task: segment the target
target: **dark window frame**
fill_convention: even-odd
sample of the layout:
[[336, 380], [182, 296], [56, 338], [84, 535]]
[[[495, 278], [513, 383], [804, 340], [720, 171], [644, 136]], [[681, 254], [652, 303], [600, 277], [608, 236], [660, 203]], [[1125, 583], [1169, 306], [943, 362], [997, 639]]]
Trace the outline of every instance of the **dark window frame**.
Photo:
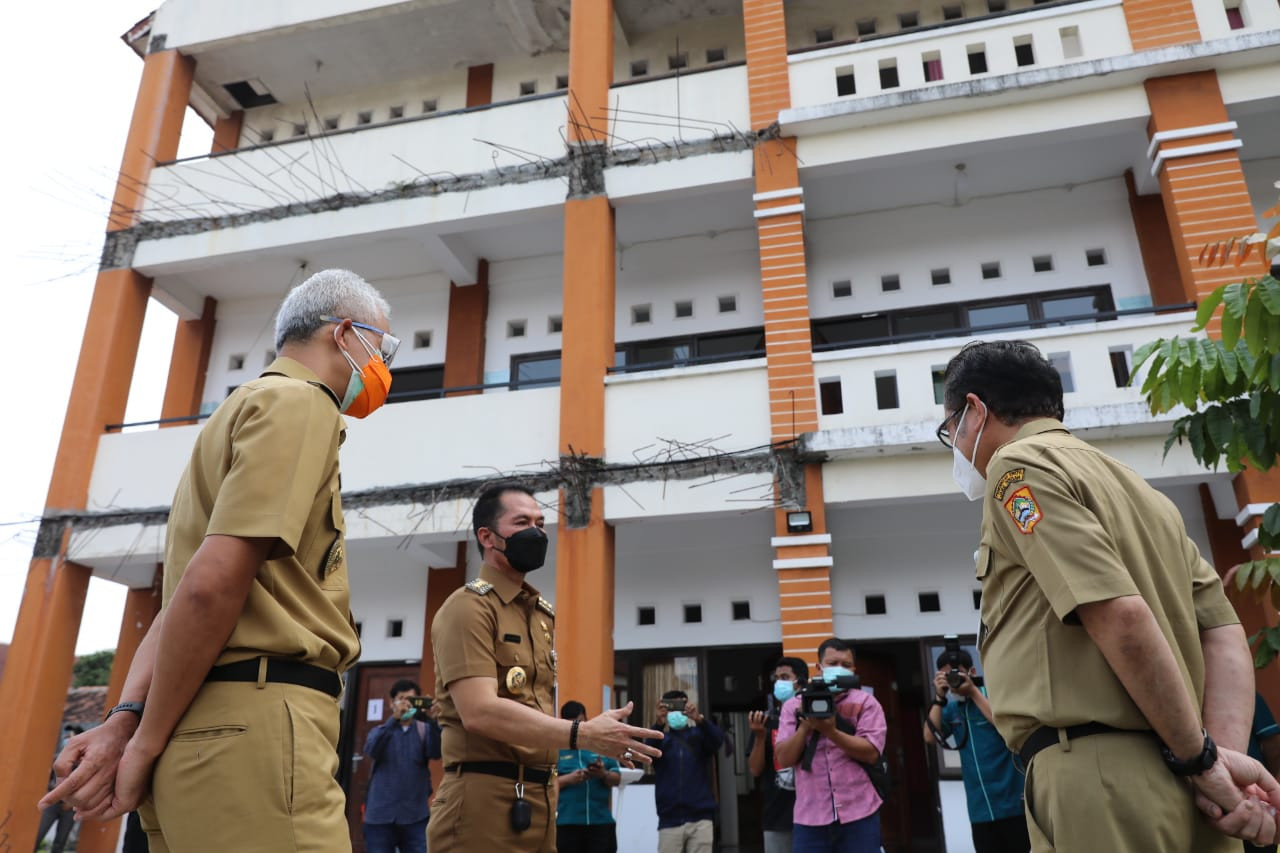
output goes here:
[[[419, 365], [400, 367], [392, 370], [392, 386], [387, 398], [387, 404], [391, 404], [429, 399], [436, 399], [444, 396], [444, 364]], [[403, 389], [408, 376], [421, 377], [428, 376], [433, 373], [438, 374], [438, 384], [431, 387], [417, 388], [408, 391], [398, 390], [396, 380], [400, 379], [399, 389]]]

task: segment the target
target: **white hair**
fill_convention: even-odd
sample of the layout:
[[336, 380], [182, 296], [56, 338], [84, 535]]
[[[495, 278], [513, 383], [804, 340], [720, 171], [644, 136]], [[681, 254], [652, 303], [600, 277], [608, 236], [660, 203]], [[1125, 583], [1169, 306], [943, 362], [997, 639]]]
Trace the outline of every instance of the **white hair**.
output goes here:
[[372, 325], [378, 325], [380, 315], [389, 321], [391, 312], [388, 302], [377, 290], [356, 273], [342, 269], [327, 269], [315, 273], [291, 290], [282, 303], [276, 317], [275, 332], [275, 343], [277, 351], [290, 342], [305, 342], [325, 323], [320, 318], [324, 316], [334, 316]]

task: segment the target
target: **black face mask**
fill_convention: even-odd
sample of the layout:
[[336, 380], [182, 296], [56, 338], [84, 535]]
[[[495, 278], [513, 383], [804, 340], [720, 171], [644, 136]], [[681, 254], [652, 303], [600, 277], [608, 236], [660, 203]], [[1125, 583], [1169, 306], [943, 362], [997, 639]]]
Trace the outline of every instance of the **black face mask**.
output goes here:
[[537, 527], [529, 527], [505, 538], [506, 548], [501, 551], [512, 568], [524, 574], [542, 567], [545, 561], [549, 540], [545, 532]]

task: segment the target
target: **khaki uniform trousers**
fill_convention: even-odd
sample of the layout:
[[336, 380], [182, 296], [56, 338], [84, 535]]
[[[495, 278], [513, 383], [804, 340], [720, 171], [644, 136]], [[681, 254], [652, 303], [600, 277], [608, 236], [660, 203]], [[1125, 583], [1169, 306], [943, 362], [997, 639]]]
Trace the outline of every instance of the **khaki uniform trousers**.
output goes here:
[[1239, 853], [1240, 843], [1213, 830], [1196, 807], [1189, 781], [1170, 774], [1152, 734], [1104, 733], [1045, 748], [1033, 760], [1026, 774], [1026, 812], [1033, 853]]
[[436, 793], [428, 827], [428, 850], [432, 853], [492, 853], [496, 851], [520, 851], [524, 853], [556, 853], [556, 831], [555, 818], [558, 794], [554, 776], [547, 785], [525, 783], [524, 798], [531, 804], [532, 818], [530, 828], [518, 834], [511, 829], [509, 813], [515, 796], [515, 781], [486, 774], [446, 772], [442, 783]]
[[152, 853], [351, 853], [351, 843], [345, 815], [345, 796], [335, 779], [339, 722], [337, 701], [324, 693], [294, 684], [219, 682], [203, 685], [155, 766], [151, 795], [139, 810]]

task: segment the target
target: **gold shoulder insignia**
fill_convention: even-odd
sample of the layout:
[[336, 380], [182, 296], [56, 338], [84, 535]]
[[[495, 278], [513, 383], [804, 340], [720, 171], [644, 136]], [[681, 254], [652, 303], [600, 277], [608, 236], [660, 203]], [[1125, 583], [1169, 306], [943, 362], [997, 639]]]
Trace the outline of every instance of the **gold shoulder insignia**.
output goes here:
[[483, 596], [487, 594], [493, 589], [493, 585], [489, 582], [478, 578], [467, 583], [465, 586], [469, 591]]
[[537, 607], [553, 618], [554, 618], [555, 614], [553, 606], [549, 602], [544, 599], [546, 598], [539, 597], [537, 603]]

